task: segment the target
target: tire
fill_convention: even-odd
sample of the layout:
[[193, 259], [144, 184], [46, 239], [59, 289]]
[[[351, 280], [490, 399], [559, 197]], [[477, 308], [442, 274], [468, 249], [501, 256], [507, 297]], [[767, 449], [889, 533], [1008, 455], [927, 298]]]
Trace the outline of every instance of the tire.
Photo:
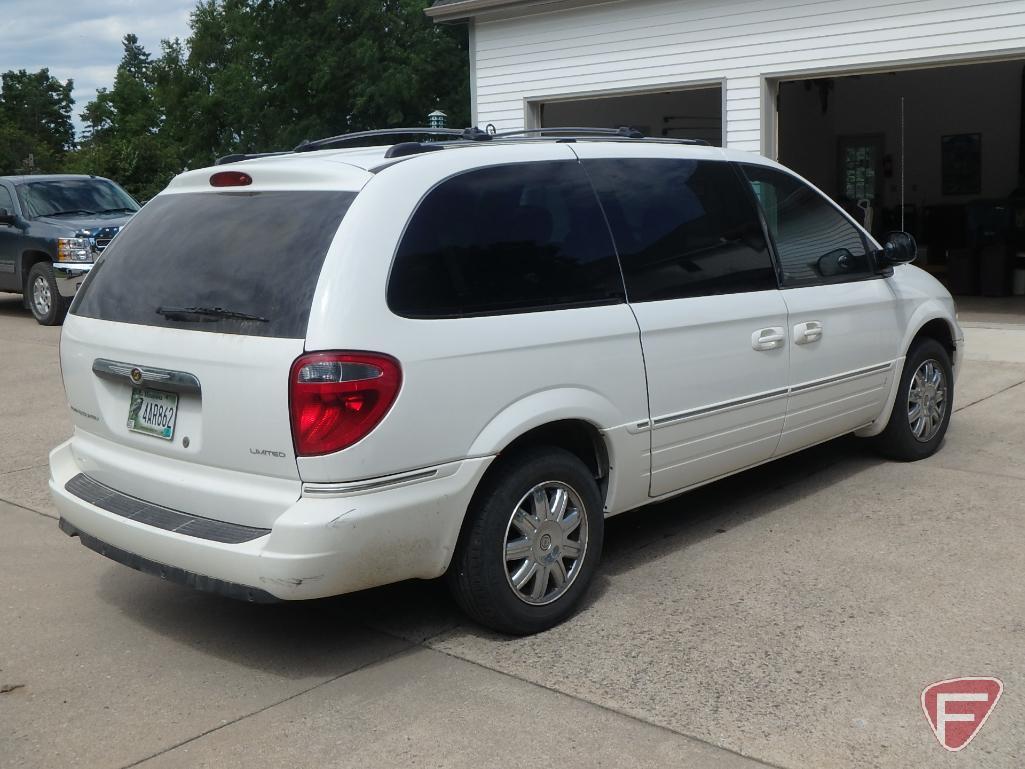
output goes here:
[[49, 326], [59, 325], [63, 322], [72, 300], [61, 296], [58, 290], [52, 267], [49, 263], [40, 262], [33, 265], [29, 272], [24, 291], [25, 301], [33, 315], [39, 324]]
[[[468, 518], [447, 576], [454, 598], [467, 615], [482, 625], [512, 635], [527, 635], [551, 628], [570, 616], [587, 590], [600, 561], [604, 526], [603, 505], [596, 482], [583, 462], [570, 452], [554, 447], [537, 448], [497, 460], [502, 463], [476, 493], [468, 511]], [[521, 582], [519, 590], [514, 585], [513, 578]]]
[[[949, 353], [939, 342], [930, 338], [921, 338], [913, 344], [906, 358], [897, 396], [887, 425], [883, 432], [874, 439], [876, 450], [888, 458], [903, 461], [916, 461], [933, 455], [940, 447], [948, 427], [953, 405], [953, 376]], [[916, 406], [920, 406], [917, 419], [912, 413]]]

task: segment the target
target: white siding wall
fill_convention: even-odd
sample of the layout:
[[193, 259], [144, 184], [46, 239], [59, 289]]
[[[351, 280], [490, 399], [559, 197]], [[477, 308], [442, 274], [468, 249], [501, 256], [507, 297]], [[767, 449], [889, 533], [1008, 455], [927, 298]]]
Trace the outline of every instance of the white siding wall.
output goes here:
[[500, 129], [520, 128], [525, 122], [525, 101], [725, 81], [726, 144], [734, 149], [763, 150], [763, 79], [781, 76], [857, 70], [921, 62], [1025, 54], [1025, 0], [676, 0], [619, 0], [603, 4], [499, 19], [477, 18], [474, 35], [477, 123], [493, 123]]

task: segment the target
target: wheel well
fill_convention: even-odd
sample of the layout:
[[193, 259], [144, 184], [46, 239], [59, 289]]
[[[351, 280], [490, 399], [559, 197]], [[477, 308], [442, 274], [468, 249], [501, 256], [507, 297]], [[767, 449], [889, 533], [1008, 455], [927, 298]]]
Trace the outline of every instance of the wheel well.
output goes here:
[[949, 324], [943, 318], [935, 318], [922, 326], [916, 334], [911, 344], [912, 346], [919, 339], [924, 337], [933, 339], [940, 343], [947, 351], [953, 361], [955, 350], [953, 338]]
[[481, 483], [482, 485], [496, 468], [503, 464], [503, 459], [507, 458], [527, 449], [542, 446], [553, 446], [561, 448], [577, 456], [588, 468], [597, 482], [603, 501], [607, 491], [610, 464], [607, 446], [603, 437], [597, 427], [587, 421], [571, 419], [552, 422], [532, 429], [518, 437], [498, 452], [498, 457], [488, 469]]
[[38, 251], [25, 251], [21, 257], [21, 282], [23, 289], [26, 285], [29, 272], [34, 264], [41, 262], [51, 262], [52, 260], [49, 254]]

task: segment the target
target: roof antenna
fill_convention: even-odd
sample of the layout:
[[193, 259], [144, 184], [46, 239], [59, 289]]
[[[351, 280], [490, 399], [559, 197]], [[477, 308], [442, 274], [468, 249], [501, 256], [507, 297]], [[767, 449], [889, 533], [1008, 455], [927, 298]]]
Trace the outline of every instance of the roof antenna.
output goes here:
[[905, 98], [902, 94], [900, 98], [899, 109], [900, 131], [900, 225], [901, 231], [906, 231], [905, 228]]

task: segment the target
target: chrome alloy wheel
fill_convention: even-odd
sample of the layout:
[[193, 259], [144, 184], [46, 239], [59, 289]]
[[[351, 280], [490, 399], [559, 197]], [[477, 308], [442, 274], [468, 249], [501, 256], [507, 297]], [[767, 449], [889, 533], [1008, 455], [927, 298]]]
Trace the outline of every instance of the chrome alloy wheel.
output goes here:
[[52, 297], [50, 287], [48, 281], [41, 275], [37, 275], [34, 280], [32, 286], [32, 299], [35, 310], [40, 317], [44, 317], [49, 314], [52, 303]]
[[557, 481], [546, 481], [535, 486], [522, 497], [514, 509], [506, 529], [504, 557], [508, 584], [519, 599], [531, 605], [544, 605], [553, 602], [568, 590], [580, 572], [586, 555], [588, 529], [585, 508], [578, 493], [568, 485]]
[[937, 434], [943, 422], [947, 407], [947, 383], [944, 370], [936, 360], [928, 359], [921, 364], [911, 379], [907, 403], [909, 424], [913, 435], [920, 442], [928, 442]]

